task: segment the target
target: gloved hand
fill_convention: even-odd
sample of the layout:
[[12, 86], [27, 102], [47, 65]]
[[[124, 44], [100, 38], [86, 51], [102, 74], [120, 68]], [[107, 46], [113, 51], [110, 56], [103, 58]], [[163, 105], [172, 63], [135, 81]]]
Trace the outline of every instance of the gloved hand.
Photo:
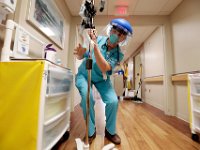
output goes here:
[[94, 29], [84, 29], [79, 31], [82, 41], [82, 47], [86, 48], [87, 50], [91, 49], [90, 50], [94, 49], [94, 45], [96, 42], [97, 37], [96, 34], [96, 30]]
[[83, 58], [84, 53], [86, 52], [86, 48], [83, 48], [80, 43], [74, 50], [74, 56], [75, 54], [78, 60], [79, 58], [79, 60]]
[[97, 42], [97, 33], [96, 29], [90, 29], [88, 32], [89, 35], [92, 41], [95, 43]]

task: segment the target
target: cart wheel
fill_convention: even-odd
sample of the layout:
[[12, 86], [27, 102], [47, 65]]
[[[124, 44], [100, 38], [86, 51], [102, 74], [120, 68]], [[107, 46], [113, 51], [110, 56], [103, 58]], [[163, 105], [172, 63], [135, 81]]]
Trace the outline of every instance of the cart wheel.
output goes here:
[[192, 140], [193, 140], [197, 142], [199, 141], [199, 136], [196, 134], [192, 134]]
[[62, 138], [65, 140], [67, 140], [68, 139], [70, 134], [69, 131], [66, 131], [63, 136]]

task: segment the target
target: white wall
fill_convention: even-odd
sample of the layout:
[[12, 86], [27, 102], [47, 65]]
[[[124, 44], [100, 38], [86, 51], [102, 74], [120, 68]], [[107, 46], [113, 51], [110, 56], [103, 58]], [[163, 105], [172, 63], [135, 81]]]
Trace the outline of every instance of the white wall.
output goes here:
[[160, 27], [155, 30], [155, 31], [144, 43], [144, 63], [144, 68], [145, 72], [144, 77], [150, 77], [162, 75], [164, 74], [163, 72], [164, 68], [163, 55], [164, 49], [163, 51], [164, 46], [163, 39], [162, 28]]
[[[200, 58], [199, 60], [200, 52], [200, 1], [198, 0], [184, 0], [179, 7], [177, 7], [170, 17], [171, 18], [172, 32], [173, 45], [174, 53], [174, 73], [179, 73], [188, 72], [192, 71], [199, 70]], [[176, 116], [187, 121], [189, 121], [188, 105], [187, 92], [187, 86], [186, 82], [183, 82], [179, 83], [175, 83], [174, 86], [175, 90], [176, 110]]]
[[164, 93], [163, 84], [161, 83], [153, 84], [153, 83], [151, 84], [146, 84], [144, 85], [145, 91], [143, 94], [143, 96], [146, 96], [143, 99], [145, 102], [161, 110], [164, 110]]
[[[162, 27], [158, 27], [152, 34], [144, 43], [144, 46], [141, 52], [142, 63], [143, 67], [143, 78], [149, 77], [153, 77], [157, 76], [164, 75], [164, 44]], [[164, 91], [163, 84], [162, 82], [156, 83], [147, 83], [143, 82], [143, 90], [142, 92], [143, 100], [148, 103], [162, 110], [164, 110]]]
[[173, 43], [174, 53], [174, 69], [175, 73], [179, 73], [191, 71], [199, 70], [200, 58], [199, 60], [200, 50], [200, 1], [198, 0], [184, 0], [182, 4], [173, 12], [171, 16], [172, 32]]
[[178, 118], [182, 118], [181, 119], [186, 121], [189, 122], [189, 118], [188, 105], [187, 93], [188, 93], [187, 87], [187, 83], [185, 82], [178, 82], [180, 83], [175, 83], [174, 86], [175, 98], [176, 102], [175, 100], [176, 115]]

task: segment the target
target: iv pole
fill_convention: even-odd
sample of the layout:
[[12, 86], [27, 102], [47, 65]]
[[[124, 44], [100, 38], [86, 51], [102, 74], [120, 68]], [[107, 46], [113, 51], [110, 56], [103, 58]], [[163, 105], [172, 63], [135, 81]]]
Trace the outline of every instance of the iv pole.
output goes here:
[[[78, 150], [89, 150], [88, 132], [89, 128], [89, 120], [90, 112], [89, 114], [90, 102], [90, 94], [91, 78], [92, 62], [91, 53], [92, 41], [90, 36], [89, 46], [89, 55], [86, 61], [86, 68], [88, 72], [88, 85], [87, 89], [86, 110], [86, 128], [85, 139], [85, 143], [83, 143], [80, 139], [76, 139], [77, 147]], [[86, 29], [90, 29], [90, 30], [94, 28], [93, 21], [93, 17], [95, 16], [96, 12], [96, 10], [94, 8], [94, 0], [91, 0], [90, 6], [89, 6], [91, 10], [87, 10], [90, 11], [86, 14], [89, 15], [89, 19], [88, 17], [87, 20], [83, 20], [82, 25]], [[87, 0], [84, 2], [88, 4], [88, 1]], [[87, 9], [86, 7], [85, 9]], [[91, 11], [92, 9], [92, 13]], [[85, 13], [84, 11], [83, 13]], [[87, 32], [86, 34], [88, 34]]]
[[[91, 52], [91, 44], [89, 44], [89, 57], [86, 61], [86, 68], [88, 71], [88, 88], [87, 97], [86, 112], [86, 139], [85, 144], [87, 145], [89, 143], [88, 140], [88, 136], [89, 122], [89, 118], [90, 112], [89, 114], [90, 110], [89, 112], [90, 104], [90, 94], [91, 78], [92, 63]], [[93, 26], [93, 18], [89, 18], [91, 19], [91, 23]], [[91, 0], [91, 1], [94, 7], [94, 0]]]
[[[90, 104], [90, 93], [91, 79], [92, 61], [92, 54], [91, 50], [93, 46], [94, 43], [93, 42], [91, 39], [91, 37], [88, 39], [86, 34], [86, 38], [88, 40], [89, 40], [89, 55], [86, 61], [86, 68], [88, 71], [88, 85], [87, 89], [88, 89], [87, 93], [86, 112], [86, 128], [85, 139], [85, 143], [83, 142], [79, 139], [75, 139], [76, 141], [77, 146], [77, 150], [89, 150], [88, 132], [89, 128], [89, 122], [90, 110], [89, 112]], [[90, 16], [85, 16], [88, 17], [86, 20], [83, 20], [82, 25], [85, 29], [90, 29], [90, 30], [95, 28], [94, 24], [93, 26], [94, 16], [96, 15], [96, 11], [94, 7], [94, 0], [85, 0], [85, 4], [86, 2], [88, 4], [90, 1], [90, 6], [87, 8], [84, 9], [89, 9], [87, 13], [86, 14]], [[105, 146], [104, 146], [102, 150], [110, 150], [114, 148], [116, 146], [112, 143]], [[101, 3], [100, 12], [102, 12], [104, 8], [105, 0], [101, 0]], [[83, 18], [85, 14], [83, 12], [81, 12], [83, 16]], [[87, 34], [89, 33], [85, 33]]]

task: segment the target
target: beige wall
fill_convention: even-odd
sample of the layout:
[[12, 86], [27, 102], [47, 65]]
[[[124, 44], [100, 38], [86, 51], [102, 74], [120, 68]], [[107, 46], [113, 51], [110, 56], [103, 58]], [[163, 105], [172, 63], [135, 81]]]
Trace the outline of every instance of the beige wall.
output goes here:
[[198, 0], [184, 0], [182, 4], [173, 12], [171, 16], [172, 32], [174, 55], [174, 69], [175, 73], [179, 73], [191, 71], [199, 70], [200, 58], [199, 60], [200, 50], [200, 1]]
[[163, 62], [164, 56], [163, 57], [164, 52], [164, 48], [162, 28], [160, 27], [154, 31], [154, 32], [144, 43], [144, 60], [143, 64], [145, 72], [144, 77], [150, 77], [162, 75], [164, 74], [164, 60]]
[[144, 91], [143, 96], [144, 96], [143, 98], [145, 102], [159, 109], [164, 111], [164, 91], [163, 84], [161, 83], [151, 83], [147, 84], [144, 84]]
[[[144, 43], [144, 46], [142, 50], [141, 49], [141, 53], [143, 68], [143, 78], [164, 75], [164, 44], [162, 27], [158, 27]], [[162, 110], [164, 110], [164, 99], [165, 101], [164, 94], [164, 89], [163, 84], [162, 82], [156, 83], [147, 83], [143, 82], [143, 90], [142, 92], [143, 100], [148, 103]]]
[[[38, 38], [46, 43], [52, 43], [52, 42], [48, 37], [43, 34], [29, 23], [27, 21], [28, 11], [30, 4], [29, 0], [18, 0], [17, 3], [16, 10], [14, 16], [14, 21], [18, 23], [22, 26], [32, 34], [36, 36]], [[57, 0], [55, 1], [58, 7], [58, 8], [64, 17], [65, 21], [65, 36], [64, 49], [62, 49], [54, 44], [54, 46], [57, 50], [57, 57], [61, 59], [63, 65], [66, 66], [67, 66], [68, 60], [69, 42], [69, 34], [70, 28], [71, 16], [65, 3], [64, 0]], [[35, 49], [36, 53], [40, 53], [41, 49]], [[34, 45], [30, 45], [30, 49], [32, 47], [34, 47]]]
[[[184, 0], [179, 7], [177, 7], [175, 11], [171, 14], [170, 19], [171, 17], [172, 33], [173, 44], [174, 54], [174, 73], [179, 73], [188, 72], [192, 71], [199, 70], [200, 58], [199, 60], [200, 52], [200, 1], [198, 0]], [[183, 82], [179, 83], [174, 83], [175, 92], [176, 108], [176, 116], [183, 119], [187, 121], [189, 121], [188, 105], [187, 94], [187, 86], [186, 82]]]
[[187, 83], [185, 82], [178, 82], [180, 83], [175, 83], [174, 85], [175, 99], [176, 115], [177, 117], [182, 119], [188, 122], [189, 122], [189, 118], [188, 105], [188, 101], [187, 97], [188, 97], [187, 93], [188, 93], [187, 87]]

